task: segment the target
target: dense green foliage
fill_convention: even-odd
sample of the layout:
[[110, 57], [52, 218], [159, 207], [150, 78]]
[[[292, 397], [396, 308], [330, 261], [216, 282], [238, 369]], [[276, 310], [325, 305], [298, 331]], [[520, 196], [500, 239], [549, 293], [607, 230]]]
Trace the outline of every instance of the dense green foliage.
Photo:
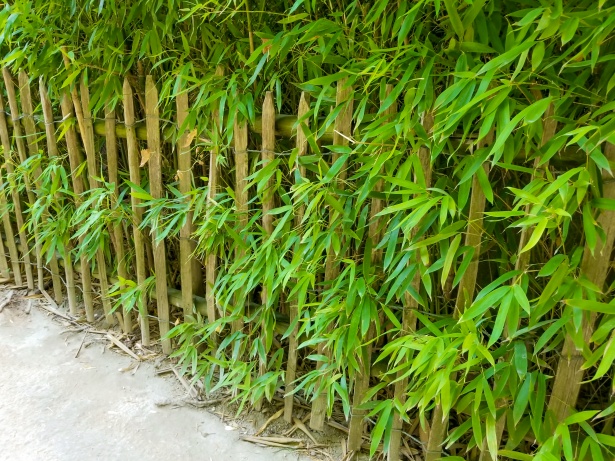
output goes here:
[[[103, 106], [110, 98], [121, 106], [123, 77], [127, 75], [140, 93], [144, 74], [154, 74], [160, 88], [162, 117], [170, 127], [175, 116], [175, 94], [187, 90], [191, 99], [187, 128], [197, 128], [195, 186], [188, 206], [176, 187], [177, 171], [171, 146], [165, 148], [164, 179], [168, 186], [167, 199], [151, 200], [146, 179], [141, 185], [119, 184], [88, 191], [79, 210], [70, 209], [67, 161], [42, 159], [42, 184], [29, 221], [38, 223], [46, 250], [65, 252], [66, 239], [85, 236], [90, 260], [100, 245], [108, 249], [107, 223], [119, 223], [131, 213], [126, 201], [115, 205], [109, 197], [116, 186], [125, 199], [133, 192], [146, 199], [144, 228], [158, 228], [169, 243], [170, 260], [177, 252], [178, 231], [191, 209], [194, 213], [197, 255], [218, 254], [217, 301], [224, 315], [213, 325], [201, 319], [179, 324], [172, 332], [185, 365], [211, 389], [233, 385], [244, 402], [270, 396], [283, 385], [285, 369], [284, 341], [294, 325], [280, 337], [275, 326], [291, 301], [298, 303], [301, 371], [295, 391], [309, 398], [328, 388], [330, 412], [339, 403], [348, 416], [353, 386], [372, 326], [374, 360], [387, 365], [370, 387], [374, 448], [381, 439], [388, 444], [394, 410], [426, 426], [435, 403], [451, 418], [446, 446], [460, 443], [496, 451], [495, 421], [506, 412], [506, 430], [501, 447], [511, 459], [567, 460], [612, 458], [612, 367], [615, 357], [611, 277], [603, 288], [589, 281], [580, 269], [584, 245], [599, 254], [604, 233], [597, 220], [600, 214], [615, 209], [614, 201], [603, 197], [603, 175], [612, 171], [604, 147], [615, 140], [613, 114], [615, 5], [605, 1], [426, 0], [413, 2], [383, 0], [270, 2], [169, 0], [14, 0], [0, 11], [3, 64], [45, 79], [55, 97], [83, 77], [90, 88], [93, 114], [104, 118]], [[248, 227], [240, 225], [234, 206], [233, 124], [236, 117], [254, 123], [266, 91], [273, 91], [278, 112], [296, 115], [301, 90], [310, 95], [310, 110], [300, 129], [311, 130], [310, 153], [299, 161], [308, 173], [302, 178], [293, 140], [278, 139], [276, 160], [263, 168], [258, 153], [250, 156], [250, 211]], [[586, 379], [575, 414], [559, 424], [546, 415], [552, 383], [566, 334], [585, 355]], [[345, 107], [335, 105], [336, 84], [342, 79], [354, 88], [352, 112], [355, 129], [347, 147], [318, 141]], [[474, 177], [488, 201], [479, 255], [464, 242]], [[472, 259], [480, 258], [476, 295], [455, 314], [456, 290]], [[213, 208], [207, 208], [207, 165], [210, 150], [219, 150], [222, 183]], [[271, 178], [275, 185], [274, 234], [263, 231], [261, 200]], [[378, 243], [368, 240], [371, 199], [385, 199], [379, 222], [384, 236]], [[433, 184], [427, 185], [416, 153], [421, 146], [431, 150]], [[418, 302], [416, 331], [401, 331], [402, 310]], [[600, 313], [590, 343], [585, 343], [581, 327], [588, 311]], [[329, 250], [338, 256], [339, 277], [324, 281], [325, 260]], [[554, 136], [543, 145], [544, 118], [551, 106], [558, 125]], [[248, 299], [252, 305], [243, 330], [230, 335], [230, 323], [239, 317]], [[393, 398], [394, 382], [408, 377], [405, 403]], [[530, 251], [528, 270], [514, 271], [517, 257]], [[14, 173], [17, 184], [38, 165], [25, 164]], [[316, 354], [313, 348], [324, 341], [331, 356]], [[382, 263], [372, 261], [372, 249], [383, 249]], [[434, 116], [433, 130], [422, 127], [427, 114]], [[519, 237], [524, 230], [530, 237], [520, 253]], [[250, 149], [260, 149], [259, 135], [251, 135]], [[306, 208], [301, 222], [293, 221], [298, 208]], [[342, 170], [348, 174], [342, 188], [336, 180]], [[421, 278], [420, 290], [412, 288], [416, 273]], [[219, 345], [211, 339], [215, 331], [223, 333]], [[492, 134], [492, 144], [479, 145]], [[373, 191], [382, 179], [382, 193]]]

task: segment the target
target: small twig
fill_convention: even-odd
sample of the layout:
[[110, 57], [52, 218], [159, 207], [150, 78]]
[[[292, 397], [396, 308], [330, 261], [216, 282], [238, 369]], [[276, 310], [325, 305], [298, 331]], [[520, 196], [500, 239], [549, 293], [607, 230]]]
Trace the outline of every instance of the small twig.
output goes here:
[[3, 311], [6, 306], [10, 303], [14, 293], [14, 290], [10, 290], [8, 293], [7, 298], [3, 301], [0, 304], [0, 313]]
[[81, 343], [76, 353], [75, 358], [78, 358], [80, 352], [82, 348], [86, 338], [88, 334], [88, 331], [86, 330], [84, 335], [83, 336]]
[[111, 334], [110, 333], [106, 333], [106, 337], [111, 341], [118, 347], [136, 360], [139, 361], [142, 359], [138, 356], [120, 341]]
[[184, 387], [190, 396], [191, 397], [197, 399], [199, 395], [198, 391], [190, 384], [181, 375], [174, 366], [173, 368], [172, 366], [172, 370], [180, 382]]
[[272, 415], [263, 425], [254, 435], [254, 436], [258, 436], [263, 432], [264, 432], [269, 425], [270, 423], [279, 418], [283, 414], [284, 410], [284, 407], [277, 412]]
[[33, 301], [31, 298], [28, 302], [26, 306], [25, 313], [29, 315], [31, 311]]
[[293, 418], [293, 421], [295, 425], [311, 439], [314, 443], [314, 444], [319, 445], [319, 443], [301, 420], [297, 418]]

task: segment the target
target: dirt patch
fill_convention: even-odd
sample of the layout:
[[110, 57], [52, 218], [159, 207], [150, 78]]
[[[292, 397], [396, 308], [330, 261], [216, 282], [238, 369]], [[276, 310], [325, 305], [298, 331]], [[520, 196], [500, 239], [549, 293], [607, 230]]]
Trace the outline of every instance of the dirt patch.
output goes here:
[[[250, 422], [251, 414], [238, 422], [228, 419], [222, 422], [216, 414], [220, 408], [199, 409], [188, 405], [169, 405], [164, 402], [182, 401], [186, 396], [185, 390], [173, 375], [159, 376], [154, 363], [142, 362], [134, 368], [132, 358], [108, 351], [109, 341], [102, 335], [89, 335], [84, 339], [84, 332], [66, 331], [67, 327], [51, 320], [49, 315], [36, 307], [40, 300], [24, 300], [24, 293], [15, 293], [12, 301], [0, 314], [0, 434], [1, 458], [16, 461], [44, 460], [49, 461], [134, 459], [153, 460], [174, 459], [208, 461], [301, 461], [314, 459], [307, 454], [281, 448], [265, 448], [241, 440], [242, 433], [253, 434], [260, 421]], [[7, 291], [1, 290], [0, 301], [5, 298]], [[32, 307], [30, 315], [25, 313], [29, 303]]]

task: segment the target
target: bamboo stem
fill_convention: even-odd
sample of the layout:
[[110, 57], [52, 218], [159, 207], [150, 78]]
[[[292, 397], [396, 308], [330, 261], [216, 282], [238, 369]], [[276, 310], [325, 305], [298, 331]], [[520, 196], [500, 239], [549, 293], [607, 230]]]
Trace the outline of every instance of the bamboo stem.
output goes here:
[[[114, 203], [119, 203], [118, 157], [117, 140], [115, 126], [116, 122], [115, 117], [115, 111], [110, 102], [105, 105], [105, 118], [106, 132], [105, 141], [107, 160], [107, 166], [109, 178], [109, 183], [114, 184], [113, 197]], [[126, 261], [126, 254], [124, 244], [124, 233], [121, 225], [113, 225], [109, 231], [110, 235], [113, 235], [113, 242], [115, 246], [116, 254], [117, 273], [120, 278], [120, 283], [129, 278]], [[124, 333], [128, 334], [132, 333], [133, 329], [132, 313], [125, 304], [122, 308], [122, 326]]]
[[[291, 302], [290, 311], [290, 324], [295, 325], [289, 337], [287, 365], [285, 380], [284, 418], [288, 423], [292, 423], [294, 396], [291, 394], [294, 389], [294, 381], [296, 376], [297, 360], [298, 336], [298, 326], [295, 322], [299, 314], [298, 298], [294, 298]], [[300, 157], [307, 154], [308, 150], [307, 136], [300, 125], [297, 130], [296, 146], [297, 150], [297, 162], [296, 166], [299, 170], [301, 178], [306, 178], [306, 168], [299, 163]], [[298, 109], [298, 120], [301, 120], [309, 111], [309, 95], [302, 91]], [[305, 207], [302, 203], [297, 209], [295, 216], [295, 228], [300, 228], [305, 211]], [[304, 121], [306, 127], [309, 127], [309, 120]]]
[[[338, 115], [334, 123], [334, 129], [333, 144], [339, 146], [347, 146], [349, 142], [348, 140], [351, 133], [353, 106], [352, 98], [353, 92], [351, 87], [347, 85], [347, 79], [345, 78], [338, 81], [336, 97], [336, 105], [344, 104], [345, 106]], [[310, 423], [311, 428], [317, 430], [322, 430], [324, 426], [325, 415], [327, 408], [327, 390], [323, 389], [313, 402]], [[344, 255], [336, 255], [332, 246], [328, 246], [326, 258], [325, 267], [325, 283], [336, 279], [339, 274], [339, 266], [336, 260]], [[336, 222], [339, 218], [334, 210], [328, 206], [329, 214], [329, 228], [335, 228], [341, 241], [341, 233], [339, 226]], [[337, 184], [337, 188], [344, 189], [343, 183], [346, 178], [346, 171], [344, 165], [338, 175]], [[326, 349], [324, 342], [321, 342], [318, 347], [318, 353], [330, 358], [331, 354], [330, 350]], [[332, 165], [341, 157], [339, 153], [332, 154]], [[321, 368], [324, 364], [319, 362], [316, 367]]]
[[[140, 318], [142, 343], [146, 347], [150, 345], [150, 333], [148, 313], [147, 298], [145, 290], [146, 275], [145, 264], [145, 246], [142, 233], [140, 227], [142, 219], [142, 207], [139, 207], [141, 200], [133, 195], [131, 196], [133, 231], [133, 237], [135, 249], [137, 284], [141, 289], [139, 300], [140, 306], [139, 312]], [[127, 79], [125, 77], [123, 87], [125, 123], [127, 128], [127, 139], [128, 157], [130, 180], [133, 184], [140, 185], [140, 175], [138, 142], [134, 130], [134, 123], [135, 119], [134, 110], [134, 98], [132, 89]]]
[[[236, 176], [237, 184], [242, 184], [242, 191], [238, 186], [236, 189], [236, 195], [239, 216], [241, 226], [245, 228], [248, 223], [247, 206], [246, 208], [247, 198], [247, 191], [245, 191], [245, 179], [248, 169], [248, 158], [247, 154], [248, 142], [248, 138], [247, 121], [238, 122], [236, 118], [240, 115], [236, 113], [233, 134], [233, 142], [235, 151], [236, 171]], [[239, 318], [234, 321], [232, 325], [233, 332], [238, 332], [243, 330], [245, 309], [245, 302], [237, 298], [236, 305], [239, 309]], [[235, 250], [236, 257], [237, 261], [244, 257], [245, 252], [243, 248], [238, 245]], [[241, 213], [239, 213], [241, 207]]]
[[[78, 209], [82, 201], [82, 195], [84, 191], [83, 179], [78, 172], [81, 162], [76, 133], [73, 126], [69, 126], [65, 135], [70, 165], [73, 188], [75, 205]], [[85, 306], [86, 317], [89, 322], [94, 322], [94, 314], [92, 294], [91, 271], [90, 264], [85, 254], [80, 257], [81, 263], [81, 272], [83, 291], [83, 298]], [[61, 104], [62, 113], [64, 118], [68, 119], [73, 116], [73, 106], [67, 93], [62, 95]], [[84, 237], [79, 237], [79, 244], [83, 246]], [[67, 245], [67, 251], [70, 255], [69, 245]]]
[[[158, 103], [158, 93], [151, 75], [147, 75], [145, 87], [146, 120], [148, 131], [148, 139], [147, 143], [149, 152], [150, 193], [154, 199], [163, 199], [160, 133]], [[153, 251], [156, 286], [157, 309], [163, 354], [171, 354], [171, 342], [167, 335], [170, 328], [170, 311], [168, 302], [167, 285], [166, 250], [164, 239], [158, 239], [159, 229], [152, 229]], [[187, 283], [192, 283], [190, 278]]]
[[19, 255], [11, 222], [5, 193], [4, 192], [4, 181], [2, 172], [0, 168], [0, 212], [2, 215], [4, 234], [5, 234], [9, 253], [13, 277], [16, 286], [21, 286], [23, 282], [20, 269], [19, 260]]

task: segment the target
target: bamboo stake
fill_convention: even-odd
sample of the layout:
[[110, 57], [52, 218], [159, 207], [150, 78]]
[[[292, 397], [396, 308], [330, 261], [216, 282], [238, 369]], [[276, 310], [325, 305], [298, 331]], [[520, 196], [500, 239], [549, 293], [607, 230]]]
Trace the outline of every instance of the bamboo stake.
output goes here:
[[[468, 226], [465, 241], [465, 246], [474, 248], [472, 259], [460, 281], [455, 306], [455, 317], [459, 318], [473, 300], [479, 263], [483, 230], [483, 215], [485, 207], [485, 195], [478, 180], [478, 176], [474, 175], [472, 183], [472, 190], [468, 220]], [[425, 452], [425, 461], [435, 461], [441, 458], [442, 446], [448, 425], [448, 421], [443, 413], [442, 405], [438, 403], [434, 409], [429, 437]], [[485, 139], [478, 142], [478, 148], [491, 144], [493, 139], [493, 132], [489, 132]], [[488, 177], [489, 167], [486, 162], [481, 166]]]
[[[23, 116], [23, 127], [25, 131], [28, 151], [30, 158], [39, 154], [38, 144], [36, 141], [36, 129], [32, 114], [33, 112], [29, 80], [25, 72], [20, 71], [18, 77], [19, 91]], [[41, 247], [38, 237], [38, 232], [34, 228], [35, 244], [35, 249], [37, 261], [37, 284], [40, 291], [44, 290], [44, 280], [43, 261]], [[32, 207], [36, 199], [34, 192], [28, 187], [27, 191], [29, 202], [29, 206]], [[13, 98], [15, 98], [15, 107], [17, 107], [17, 103], [13, 88], [9, 91], [7, 83], [7, 93], [9, 96], [9, 103], [12, 109], [11, 100], [11, 90], [13, 91]], [[39, 178], [41, 174], [41, 170], [38, 166], [34, 172], [35, 177]], [[35, 179], [34, 186], [36, 189], [40, 189], [40, 182]], [[58, 278], [57, 269], [57, 263], [54, 256], [55, 268], [55, 274]]]
[[[89, 106], [89, 90], [82, 79], [80, 83], [81, 91], [81, 101], [73, 95], [73, 102], [76, 107], [80, 106], [80, 110], [76, 111], [82, 139], [85, 148], [87, 163], [89, 184], [91, 189], [99, 188], [100, 184], [97, 178], [100, 173], [97, 164], [93, 129], [92, 124], [92, 116]], [[101, 295], [101, 299], [106, 322], [110, 325], [115, 325], [115, 319], [111, 313], [112, 307], [109, 295], [109, 286], [106, 274], [106, 262], [103, 247], [98, 247], [96, 254], [96, 262], [100, 269], [100, 273], [104, 275], [100, 278]]]
[[12, 226], [10, 219], [6, 197], [4, 190], [4, 182], [1, 168], [0, 170], [0, 213], [2, 214], [3, 226], [8, 248], [14, 281], [16, 286], [21, 286], [23, 282], [20, 269], [19, 260], [19, 255]]
[[[238, 187], [236, 189], [237, 208], [241, 227], [246, 228], [248, 224], [247, 203], [247, 191], [245, 191], [246, 183], [245, 179], [248, 171], [248, 158], [247, 154], [248, 140], [248, 135], [247, 122], [238, 122], [237, 118], [239, 114], [236, 114], [234, 123], [233, 140], [235, 152], [236, 168], [236, 178]], [[237, 298], [235, 304], [240, 308], [239, 314], [239, 318], [232, 323], [232, 332], [242, 331], [244, 324], [243, 320], [245, 308], [245, 302]], [[244, 257], [245, 253], [243, 247], [237, 246], [235, 252], [237, 261]]]
[[[354, 453], [356, 459], [363, 443], [364, 420], [366, 414], [365, 410], [358, 409], [363, 403], [366, 394], [369, 389], [369, 382], [371, 373], [372, 353], [372, 344], [375, 334], [375, 325], [371, 323], [364, 341], [365, 345], [362, 349], [362, 356], [359, 362], [361, 369], [357, 371], [354, 387], [352, 412], [349, 426], [348, 449]], [[371, 249], [371, 264], [377, 267], [382, 263], [382, 249], [376, 249], [377, 244], [381, 241], [382, 235], [378, 214], [383, 208], [383, 199], [372, 199], [370, 211], [370, 221], [368, 233], [368, 237]], [[385, 113], [386, 118], [385, 123], [397, 112], [397, 107], [393, 103]], [[374, 187], [374, 192], [383, 192], [383, 180], [379, 179]], [[387, 84], [386, 89], [387, 97], [392, 91], [394, 86]]]
[[[416, 331], [416, 316], [415, 312], [419, 307], [418, 303], [407, 290], [404, 294], [404, 308], [402, 314], [402, 334], [408, 334]], [[402, 458], [400, 452], [403, 421], [401, 414], [394, 412], [393, 419], [390, 446], [387, 456], [387, 461], [398, 461]], [[431, 180], [432, 174], [430, 149], [424, 145], [419, 148], [418, 153], [419, 161], [425, 182], [425, 188], [431, 187]], [[394, 386], [394, 398], [403, 405], [406, 400], [406, 389], [408, 381], [408, 377], [403, 377], [403, 371], [399, 371], [397, 375], [397, 380]], [[432, 114], [426, 113], [423, 118], [422, 124], [426, 133], [431, 134], [434, 122]], [[421, 278], [418, 269], [413, 278], [412, 287], [415, 292], [420, 292]], [[418, 183], [420, 179], [416, 173], [414, 175], [414, 181]]]
[[[140, 200], [132, 194], [131, 201], [133, 216], [133, 236], [135, 248], [137, 281], [138, 284], [142, 289], [139, 300], [142, 308], [140, 312], [141, 335], [143, 346], [150, 346], [150, 334], [147, 303], [147, 298], [144, 287], [146, 281], [145, 260], [145, 246], [142, 233], [140, 226], [143, 212], [140, 206]], [[130, 180], [134, 184], [140, 185], [140, 179], [138, 142], [134, 130], [134, 120], [135, 122], [133, 92], [127, 78], [124, 78], [123, 90], [125, 121], [127, 128], [127, 140]]]
[[[107, 166], [109, 178], [109, 183], [114, 184], [113, 199], [115, 203], [119, 202], [118, 158], [117, 140], [115, 126], [116, 122], [115, 117], [115, 111], [110, 102], [105, 105], [105, 115], [106, 137], [105, 142], [107, 158]], [[113, 242], [115, 246], [117, 266], [117, 273], [121, 281], [129, 278], [126, 262], [126, 254], [124, 246], [124, 234], [121, 225], [113, 225], [109, 235], [113, 235]], [[131, 334], [133, 330], [132, 313], [124, 304], [122, 314], [122, 325], [124, 333]]]
[[[534, 226], [527, 226], [521, 231], [517, 254], [518, 256], [515, 265], [515, 270], [525, 273], [529, 267], [531, 251], [520, 252], [526, 245]], [[541, 140], [541, 146], [544, 146], [554, 136], [557, 129], [557, 121], [553, 118], [554, 112], [554, 105], [550, 104], [543, 118], [543, 132]], [[497, 446], [499, 446], [506, 423], [508, 411], [505, 410], [497, 420], [496, 425], [496, 434]], [[487, 439], [485, 438], [483, 442], [479, 461], [495, 461], [487, 448]], [[533, 167], [534, 171], [532, 174], [531, 181], [536, 179], [541, 160], [538, 156], [534, 161]], [[526, 216], [530, 215], [531, 205], [527, 204], [524, 211]], [[498, 403], [505, 408], [509, 408], [506, 401], [502, 401]], [[507, 323], [505, 329], [508, 337], [509, 326]], [[541, 168], [543, 170], [548, 168], [548, 162]], [[510, 355], [504, 359], [510, 361], [511, 359]], [[497, 383], [493, 388], [497, 387]]]
[[[261, 157], [264, 168], [275, 159], [275, 110], [272, 92], [266, 92], [262, 108], [263, 131]], [[273, 216], [269, 213], [275, 207], [274, 192], [274, 179], [270, 178], [263, 194], [262, 204], [263, 210], [262, 222], [264, 231], [263, 240], [273, 233]], [[263, 281], [262, 292], [262, 304], [267, 306], [269, 296], [267, 287], [265, 281]], [[267, 372], [267, 362], [262, 360], [259, 364], [259, 375], [262, 376]], [[258, 339], [264, 343], [268, 343], [267, 332], [263, 331], [264, 334]], [[262, 398], [255, 402], [255, 410], [260, 411], [262, 404]], [[277, 312], [277, 308], [274, 306], [272, 311]]]
[[[193, 273], [192, 254], [194, 250], [194, 246], [191, 240], [193, 229], [192, 222], [193, 216], [191, 211], [187, 217], [186, 221], [180, 231], [180, 269], [182, 300], [182, 305], [185, 320], [193, 314]], [[190, 143], [191, 145], [190, 135], [186, 126], [179, 139], [177, 148], [178, 154], [178, 163], [179, 191], [186, 197], [186, 201], [189, 201], [188, 195], [192, 187], [192, 165]], [[177, 95], [176, 99], [177, 113], [177, 123], [180, 128], [183, 127], [188, 114], [188, 95], [185, 91]]]
[[[28, 289], [34, 290], [34, 280], [29, 253], [30, 252], [24, 228], [24, 222], [20, 199], [15, 184], [10, 184], [12, 195], [16, 209], [16, 216], [20, 239], [23, 250], [23, 256]], [[18, 111], [12, 78], [5, 67], [3, 69], [3, 77], [5, 82], [13, 124], [14, 137], [18, 150], [19, 160], [20, 164], [26, 160], [22, 134], [18, 116]], [[7, 157], [6, 167], [10, 177], [14, 171], [13, 166], [13, 160], [11, 155], [10, 140], [6, 123], [6, 119], [4, 115], [5, 109], [3, 104], [2, 110], [3, 128], [7, 139], [2, 141]], [[32, 193], [28, 178], [24, 177], [29, 203], [34, 202]]]
[[[548, 407], [548, 412], [554, 423], [553, 427], [570, 415], [571, 411], [575, 409], [584, 373], [583, 365], [585, 360], [582, 351], [575, 346], [572, 336], [567, 335], [560, 358], [555, 376], [553, 387]], [[603, 289], [610, 264], [615, 236], [615, 211], [609, 210], [603, 210], [597, 220], [598, 224], [604, 231], [606, 239], [602, 240], [599, 235], [593, 255], [588, 245], [585, 245], [581, 267], [581, 274], [597, 287]], [[589, 344], [597, 315], [594, 311], [584, 315], [582, 324], [584, 344]], [[615, 200], [615, 182], [612, 177], [607, 171], [603, 169], [603, 199]], [[605, 149], [605, 156], [609, 162], [615, 162], [615, 144], [607, 143]]]
[[[53, 158], [58, 156], [57, 142], [55, 130], [52, 106], [49, 96], [42, 77], [39, 80], [39, 91], [43, 113], [45, 121], [45, 126], [47, 149], [48, 157]], [[67, 294], [70, 312], [72, 313], [76, 312], [76, 295], [74, 278], [74, 274], [70, 257], [65, 257], [65, 270]], [[59, 269], [57, 265], [57, 259], [53, 258], [57, 267], [51, 267], [53, 280], [54, 296], [56, 303], [61, 304], [63, 300], [62, 286], [62, 282], [59, 275]], [[57, 276], [54, 276], [54, 270]], [[56, 285], [59, 281], [59, 286]]]
[[[158, 104], [158, 93], [151, 75], [147, 75], [145, 86], [146, 122], [148, 130], [148, 148], [150, 156], [149, 162], [150, 184], [150, 193], [154, 199], [163, 199], [160, 135]], [[159, 229], [152, 229], [154, 265], [156, 284], [157, 307], [162, 348], [164, 354], [171, 354], [171, 340], [165, 336], [169, 333], [169, 324], [170, 312], [168, 300], [167, 287], [166, 250], [164, 239], [158, 239]], [[193, 283], [188, 279], [189, 284]]]
[[[289, 423], [293, 422], [293, 413], [294, 395], [291, 394], [294, 389], [294, 382], [296, 375], [297, 359], [298, 337], [298, 325], [295, 325], [289, 337], [287, 368], [285, 378], [284, 419]], [[308, 146], [306, 134], [301, 126], [297, 126], [296, 146], [297, 150], [297, 167], [303, 179], [306, 175], [306, 167], [299, 164], [301, 156], [306, 155], [308, 151]], [[309, 95], [302, 91], [298, 109], [298, 120], [301, 120], [310, 109], [309, 102]], [[297, 299], [293, 299], [291, 303], [290, 312], [290, 324], [292, 325], [299, 315], [298, 310], [299, 308]], [[305, 207], [303, 204], [298, 207], [295, 217], [295, 229], [301, 225], [305, 211]], [[305, 119], [304, 123], [309, 127], [309, 120]]]
[[9, 279], [10, 277], [10, 272], [7, 258], [6, 251], [4, 245], [4, 239], [0, 238], [0, 275], [5, 279]]
[[[74, 126], [69, 126], [65, 134], [66, 141], [69, 158], [73, 188], [75, 196], [75, 206], [77, 207], [81, 204], [84, 191], [84, 187], [83, 178], [77, 173], [81, 164], [81, 160]], [[83, 298], [85, 306], [86, 318], [90, 323], [94, 321], [94, 314], [92, 294], [91, 271], [90, 263], [85, 254], [80, 257], [81, 263], [81, 272], [83, 292]], [[64, 119], [68, 120], [73, 117], [73, 108], [69, 97], [65, 92], [61, 99], [61, 108]], [[79, 238], [79, 244], [83, 246], [84, 236]], [[70, 253], [67, 246], [68, 255]]]
[[[218, 186], [218, 168], [219, 138], [219, 110], [213, 109], [214, 140], [213, 147], [210, 154], [209, 177], [207, 216], [209, 216], [211, 209], [214, 205]], [[208, 322], [213, 323], [216, 319], [216, 302], [214, 289], [216, 278], [217, 255], [213, 252], [207, 253], [206, 264], [206, 290], [207, 310]], [[224, 73], [224, 68], [218, 65], [215, 76], [222, 77]], [[217, 341], [215, 334], [212, 334], [212, 341]]]
[[[353, 91], [351, 87], [347, 85], [347, 79], [345, 78], [338, 81], [336, 97], [336, 105], [346, 104], [344, 108], [337, 117], [334, 123], [334, 129], [333, 144], [340, 146], [347, 146], [351, 130], [353, 107], [352, 97]], [[325, 415], [327, 407], [327, 390], [323, 390], [313, 401], [310, 422], [310, 428], [317, 430], [322, 430], [324, 426]], [[337, 278], [339, 274], [339, 267], [336, 259], [343, 255], [335, 255], [332, 245], [327, 250], [325, 269], [325, 282], [331, 281]], [[345, 166], [344, 165], [338, 175], [337, 184], [338, 188], [343, 189], [346, 176]], [[335, 222], [337, 218], [336, 213], [332, 208], [328, 207], [329, 211], [329, 219], [330, 227], [336, 227]], [[329, 358], [331, 354], [329, 350], [325, 348], [324, 342], [318, 345], [318, 353]], [[332, 155], [332, 165], [336, 162], [340, 156], [339, 152]], [[341, 232], [338, 225], [336, 231], [341, 238]], [[321, 367], [323, 363], [318, 363], [317, 367]]]

